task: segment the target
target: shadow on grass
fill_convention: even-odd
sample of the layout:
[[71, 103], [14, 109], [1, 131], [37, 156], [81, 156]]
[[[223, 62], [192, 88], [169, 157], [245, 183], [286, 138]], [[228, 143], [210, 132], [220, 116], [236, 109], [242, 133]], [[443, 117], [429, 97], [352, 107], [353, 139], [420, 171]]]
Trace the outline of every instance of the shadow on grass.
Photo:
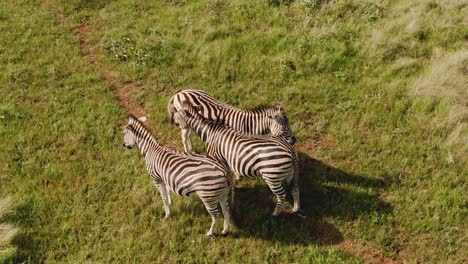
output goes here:
[[35, 214], [34, 216], [33, 198], [20, 203], [11, 211], [2, 217], [0, 217], [0, 222], [10, 223], [19, 228], [19, 230], [12, 238], [9, 245], [16, 249], [8, 258], [0, 260], [0, 263], [19, 263], [28, 262], [37, 263], [42, 262], [43, 250], [40, 246], [39, 240], [41, 240], [40, 236], [36, 236], [29, 232], [25, 231], [34, 224]]
[[[284, 213], [278, 217], [271, 217], [275, 204], [273, 195], [265, 184], [258, 184], [252, 187], [237, 187], [235, 194], [234, 217], [235, 224], [241, 231], [240, 236], [253, 236], [268, 240], [272, 240], [290, 244], [306, 244], [331, 245], [340, 243], [343, 239], [341, 232], [333, 225], [324, 221], [324, 217], [335, 217], [345, 220], [351, 220], [361, 217], [365, 218], [375, 215], [389, 214], [393, 211], [391, 205], [380, 200], [377, 195], [369, 194], [369, 189], [385, 188], [383, 180], [369, 178], [364, 176], [354, 175], [328, 165], [303, 153], [299, 153], [300, 158], [301, 194], [301, 214]], [[287, 200], [292, 203], [290, 195]]]

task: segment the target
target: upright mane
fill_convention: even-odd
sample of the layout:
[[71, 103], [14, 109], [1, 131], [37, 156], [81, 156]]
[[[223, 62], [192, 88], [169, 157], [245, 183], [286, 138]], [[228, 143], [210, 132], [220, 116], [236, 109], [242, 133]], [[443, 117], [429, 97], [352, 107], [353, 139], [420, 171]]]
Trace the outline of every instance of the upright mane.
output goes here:
[[138, 136], [141, 136], [145, 138], [146, 139], [151, 141], [157, 145], [159, 145], [156, 140], [155, 138], [146, 125], [142, 122], [135, 116], [130, 114], [129, 117], [129, 124], [133, 129], [134, 133]]
[[260, 113], [264, 111], [270, 110], [274, 110], [276, 107], [277, 106], [261, 105], [253, 108], [243, 109], [242, 111], [246, 113]]

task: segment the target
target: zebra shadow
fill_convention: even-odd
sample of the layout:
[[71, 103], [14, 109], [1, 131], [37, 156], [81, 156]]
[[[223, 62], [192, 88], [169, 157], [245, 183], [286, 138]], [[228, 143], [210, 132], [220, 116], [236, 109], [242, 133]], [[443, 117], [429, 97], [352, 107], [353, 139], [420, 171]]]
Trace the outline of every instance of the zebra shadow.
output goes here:
[[[308, 244], [329, 245], [338, 244], [343, 240], [343, 236], [339, 229], [328, 221], [336, 218], [342, 221], [350, 221], [361, 217], [365, 218], [377, 214], [389, 214], [393, 211], [391, 205], [383, 201], [367, 190], [385, 188], [385, 181], [348, 173], [313, 158], [304, 153], [299, 153], [300, 160], [301, 192], [301, 210], [300, 214], [285, 213], [277, 217], [270, 216], [275, 207], [274, 196], [267, 186], [260, 179], [254, 180], [245, 179], [236, 184], [235, 201], [233, 208], [233, 214], [234, 222], [239, 231], [237, 236], [253, 236], [268, 240], [280, 241], [289, 244]], [[292, 197], [287, 197], [289, 211], [291, 211]]]

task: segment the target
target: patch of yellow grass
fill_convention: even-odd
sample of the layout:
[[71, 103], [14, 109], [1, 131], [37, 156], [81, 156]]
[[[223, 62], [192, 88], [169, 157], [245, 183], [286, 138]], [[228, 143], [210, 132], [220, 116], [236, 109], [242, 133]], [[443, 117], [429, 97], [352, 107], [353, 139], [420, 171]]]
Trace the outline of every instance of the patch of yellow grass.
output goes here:
[[408, 57], [404, 57], [397, 59], [391, 66], [391, 68], [394, 70], [404, 69], [403, 68], [409, 67], [418, 63], [418, 60], [414, 58]]
[[453, 148], [457, 156], [464, 157], [468, 156], [468, 60], [468, 50], [464, 49], [456, 52], [449, 53], [445, 55], [434, 58], [431, 63], [427, 72], [418, 78], [414, 83], [412, 89], [413, 94], [419, 96], [432, 96], [444, 100], [448, 107], [448, 111], [447, 115], [441, 123], [445, 124], [452, 130], [446, 141], [446, 146]]
[[415, 35], [422, 31], [433, 32], [435, 35], [439, 31], [445, 28], [459, 27], [461, 25], [468, 26], [468, 16], [464, 15], [468, 10], [468, 5], [466, 1], [436, 1], [432, 2], [425, 0], [413, 0], [411, 1], [400, 1], [399, 5], [388, 6], [388, 14], [372, 32], [367, 43], [367, 48], [373, 53], [380, 54], [393, 47], [400, 45], [410, 48], [418, 45]]
[[[430, 96], [440, 99], [442, 108], [434, 124], [445, 126], [449, 132], [445, 144], [448, 150], [448, 161], [453, 163], [453, 157], [460, 159], [463, 163], [468, 161], [468, 131], [468, 50], [464, 48], [453, 51], [444, 46], [437, 37], [448, 29], [463, 26], [468, 26], [468, 16], [464, 15], [468, 10], [468, 3], [464, 0], [444, 0], [440, 1], [411, 0], [407, 1], [401, 1], [397, 4], [388, 4], [386, 16], [371, 33], [366, 46], [369, 56], [384, 58], [386, 54], [395, 54], [389, 67], [396, 70], [416, 64], [427, 65], [425, 72], [419, 76], [409, 88], [410, 94], [417, 96]], [[418, 48], [424, 42], [432, 42], [433, 47], [428, 55], [415, 57], [408, 56], [408, 54], [418, 54]]]
[[[18, 231], [18, 228], [17, 228], [12, 225], [8, 224], [0, 223], [0, 260], [3, 254], [4, 255], [11, 254], [11, 252], [16, 250], [8, 245], [15, 236]], [[9, 197], [5, 198], [0, 200], [0, 218], [7, 214], [10, 210], [12, 205], [12, 199]]]
[[468, 50], [464, 49], [456, 52], [450, 53], [440, 57], [434, 58], [430, 64], [428, 72], [419, 77], [415, 82], [413, 86], [413, 93], [416, 95], [427, 95], [436, 97], [449, 99], [451, 105], [451, 109], [449, 115], [448, 123], [452, 124], [462, 121], [467, 118], [468, 90]]
[[18, 229], [11, 225], [7, 224], [0, 224], [0, 248], [6, 246], [11, 240], [15, 235], [17, 233]]
[[0, 217], [3, 217], [11, 208], [12, 202], [11, 197], [7, 197], [0, 200]]

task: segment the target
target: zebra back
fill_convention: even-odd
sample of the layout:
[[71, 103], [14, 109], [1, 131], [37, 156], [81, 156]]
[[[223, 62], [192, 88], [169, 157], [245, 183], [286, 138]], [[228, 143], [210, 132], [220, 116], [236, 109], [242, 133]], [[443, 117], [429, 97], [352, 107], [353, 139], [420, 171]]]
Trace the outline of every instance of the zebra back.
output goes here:
[[130, 116], [129, 121], [125, 129], [135, 137], [135, 143], [140, 149], [145, 158], [147, 169], [154, 182], [164, 182], [174, 192], [180, 195], [188, 195], [194, 192], [200, 193], [204, 193], [208, 196], [218, 196], [229, 188], [229, 171], [226, 165], [222, 162], [212, 157], [201, 155], [194, 155], [179, 151], [159, 145], [154, 137], [144, 125], [137, 118]]
[[293, 145], [296, 140], [294, 136], [288, 120], [282, 108], [278, 105], [274, 107], [260, 107], [252, 109], [243, 110], [236, 108], [221, 101], [200, 90], [184, 90], [171, 97], [168, 104], [168, 112], [171, 122], [174, 123], [174, 113], [182, 109], [182, 104], [185, 102], [194, 106], [200, 107], [199, 114], [204, 118], [215, 122], [219, 124], [223, 124], [241, 132], [248, 134], [257, 134], [262, 135], [271, 133], [276, 136], [280, 136]]
[[254, 135], [248, 135], [230, 128], [205, 119], [190, 105], [186, 104], [183, 110], [178, 112], [175, 116], [175, 122], [183, 128], [191, 128], [205, 143], [208, 153], [226, 161], [231, 169], [237, 173], [244, 176], [256, 176], [260, 165], [257, 164], [270, 162], [274, 165], [277, 160], [283, 159], [290, 165], [284, 165], [288, 168], [292, 167], [297, 161], [297, 156], [293, 147], [287, 142], [276, 136]]

